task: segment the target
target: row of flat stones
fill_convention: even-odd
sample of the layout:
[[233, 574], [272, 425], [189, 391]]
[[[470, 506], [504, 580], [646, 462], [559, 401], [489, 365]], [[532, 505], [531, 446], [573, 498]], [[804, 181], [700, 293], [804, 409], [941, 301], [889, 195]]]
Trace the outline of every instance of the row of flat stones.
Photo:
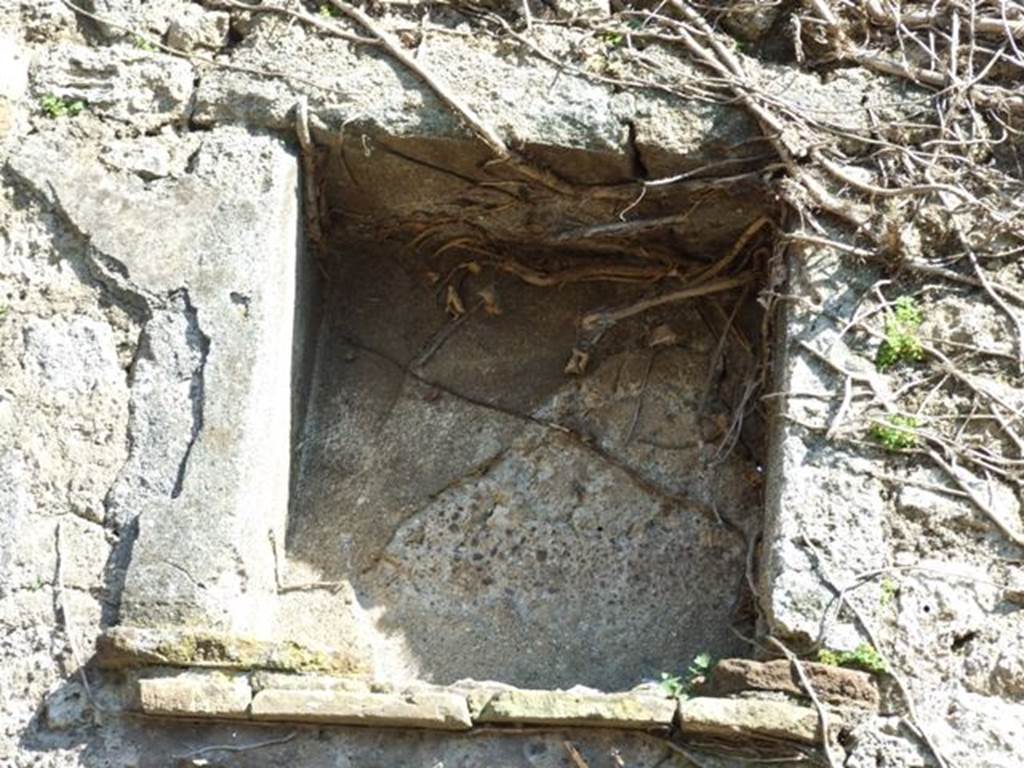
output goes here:
[[818, 740], [818, 715], [813, 709], [788, 702], [747, 698], [698, 697], [679, 700], [638, 692], [610, 694], [590, 691], [530, 690], [473, 686], [462, 690], [457, 686], [381, 691], [327, 677], [260, 672], [249, 674], [202, 670], [162, 673], [152, 669], [137, 679], [137, 708], [151, 716], [250, 720], [254, 721], [417, 728], [466, 732], [475, 726], [537, 725], [649, 730], [666, 729], [676, 725], [686, 734], [739, 737], [749, 735], [813, 744]]

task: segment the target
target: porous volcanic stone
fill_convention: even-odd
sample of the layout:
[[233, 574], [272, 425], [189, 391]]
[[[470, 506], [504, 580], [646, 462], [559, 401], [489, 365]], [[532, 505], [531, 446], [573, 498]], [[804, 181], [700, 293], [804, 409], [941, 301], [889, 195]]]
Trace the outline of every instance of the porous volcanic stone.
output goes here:
[[[753, 736], [768, 737], [810, 744], [818, 743], [818, 716], [815, 709], [782, 702], [754, 699], [724, 699], [699, 697], [679, 701], [679, 723], [681, 731], [687, 735], [705, 735], [727, 737], [734, 739]], [[834, 718], [830, 720], [831, 727], [838, 727], [839, 723]]]
[[243, 718], [247, 716], [252, 694], [246, 675], [230, 675], [214, 672], [188, 672], [172, 677], [159, 677], [138, 680], [138, 692], [140, 709], [146, 714], [164, 716], [206, 716]]
[[[806, 694], [789, 662], [785, 660], [762, 662], [743, 659], [726, 659], [721, 661], [709, 672], [707, 682], [698, 689], [701, 695], [723, 697], [746, 691], [778, 691], [802, 696]], [[815, 663], [804, 663], [803, 667], [818, 697], [829, 703], [851, 705], [876, 709], [879, 703], [879, 692], [871, 675], [865, 672]]]
[[386, 727], [405, 727], [450, 730], [468, 730], [472, 725], [465, 697], [456, 694], [439, 692], [379, 693], [333, 690], [297, 690], [267, 689], [257, 693], [252, 702], [252, 718], [258, 720], [307, 722]]
[[117, 627], [108, 630], [96, 640], [96, 660], [105, 668], [117, 668], [153, 665], [275, 670], [291, 672], [320, 671], [338, 674], [356, 674], [368, 672], [361, 656], [354, 657], [337, 650], [306, 647], [293, 642], [270, 642], [206, 631], [169, 629], [147, 629], [128, 627]]
[[605, 694], [597, 692], [526, 690], [511, 690], [494, 693], [480, 709], [480, 714], [474, 719], [479, 723], [510, 723], [543, 724], [646, 729], [670, 726], [675, 713], [675, 703], [672, 699], [632, 694]]

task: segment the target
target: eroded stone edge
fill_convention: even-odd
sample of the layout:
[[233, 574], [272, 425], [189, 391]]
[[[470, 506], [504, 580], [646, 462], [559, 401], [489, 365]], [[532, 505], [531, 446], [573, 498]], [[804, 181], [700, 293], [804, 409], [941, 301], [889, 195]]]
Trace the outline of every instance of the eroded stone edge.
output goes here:
[[[733, 738], [766, 737], [813, 745], [820, 742], [817, 712], [812, 708], [786, 702], [758, 699], [695, 698], [679, 700], [655, 697], [649, 694], [503, 689], [467, 690], [458, 686], [413, 688], [401, 691], [346, 688], [260, 688], [247, 673], [231, 673], [219, 670], [189, 670], [170, 673], [154, 669], [142, 671], [135, 681], [136, 695], [129, 706], [148, 716], [199, 719], [242, 719], [258, 722], [326, 724], [453, 731], [468, 731], [477, 726], [533, 725], [666, 731], [675, 726], [684, 734]], [[842, 725], [835, 711], [830, 713], [831, 727], [835, 731]]]

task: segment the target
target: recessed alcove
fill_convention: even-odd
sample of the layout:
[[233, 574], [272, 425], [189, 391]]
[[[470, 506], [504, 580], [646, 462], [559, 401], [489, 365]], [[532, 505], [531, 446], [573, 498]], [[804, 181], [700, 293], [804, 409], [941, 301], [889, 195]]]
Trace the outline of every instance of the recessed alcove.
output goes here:
[[[770, 229], [750, 226], [767, 211], [755, 188], [685, 185], [651, 194], [619, 218], [637, 192], [613, 193], [632, 173], [616, 156], [547, 150], [546, 160], [567, 176], [606, 185], [575, 199], [524, 184], [509, 170], [488, 170], [476, 144], [463, 142], [363, 138], [362, 143], [334, 143], [319, 165], [321, 243], [316, 247], [316, 304], [297, 325], [294, 447], [284, 586], [277, 621], [289, 637], [364, 653], [376, 675], [448, 684], [464, 678], [491, 679], [523, 687], [629, 689], [664, 672], [678, 674], [698, 654], [743, 655], [750, 612], [745, 592], [748, 542], [760, 510], [758, 416], [751, 400], [743, 424], [733, 419], [760, 358], [755, 276]], [[677, 290], [733, 248], [735, 257], [721, 275], [751, 275], [743, 287], [653, 307], [588, 333], [586, 316]], [[673, 215], [680, 219], [647, 229], [618, 225]]]

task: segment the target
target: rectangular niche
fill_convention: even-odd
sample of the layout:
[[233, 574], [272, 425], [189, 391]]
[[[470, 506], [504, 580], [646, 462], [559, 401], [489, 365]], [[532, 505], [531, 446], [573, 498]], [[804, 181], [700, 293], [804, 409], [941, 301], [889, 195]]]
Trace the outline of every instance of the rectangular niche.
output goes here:
[[[481, 151], [471, 143], [365, 138], [357, 149], [335, 146], [322, 161], [320, 322], [309, 325], [309, 383], [296, 389], [296, 432], [281, 625], [295, 639], [363, 652], [376, 676], [449, 684], [464, 678], [495, 680], [522, 687], [627, 690], [664, 672], [679, 673], [697, 654], [740, 655], [747, 649], [732, 628], [748, 629], [751, 615], [743, 590], [748, 549], [743, 535], [760, 509], [758, 415], [750, 408], [744, 425], [732, 418], [758, 357], [759, 325], [754, 285], [660, 306], [608, 324], [602, 333], [581, 329], [581, 318], [601, 309], [620, 308], [688, 284], [678, 273], [705, 268], [749, 232], [724, 275], [752, 275], [769, 228], [750, 227], [764, 212], [756, 193], [739, 190], [699, 198], [690, 224], [643, 232], [601, 230], [631, 199], [565, 198], [485, 173]], [[630, 217], [651, 218], [694, 207], [695, 190], [682, 188], [646, 199]], [[582, 153], [547, 151], [567, 177], [604, 164], [610, 179], [629, 177], [614, 161]]]

